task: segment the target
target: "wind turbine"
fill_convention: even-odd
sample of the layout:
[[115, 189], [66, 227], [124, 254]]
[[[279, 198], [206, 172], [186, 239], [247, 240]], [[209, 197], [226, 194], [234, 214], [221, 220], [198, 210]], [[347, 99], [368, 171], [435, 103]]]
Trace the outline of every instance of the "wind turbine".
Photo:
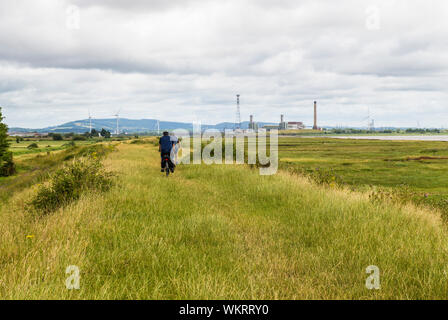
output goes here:
[[91, 137], [92, 129], [92, 119], [90, 111], [90, 108], [89, 111], [89, 134]]
[[114, 116], [116, 117], [116, 134], [118, 137], [119, 133], [119, 115], [121, 111], [121, 107]]

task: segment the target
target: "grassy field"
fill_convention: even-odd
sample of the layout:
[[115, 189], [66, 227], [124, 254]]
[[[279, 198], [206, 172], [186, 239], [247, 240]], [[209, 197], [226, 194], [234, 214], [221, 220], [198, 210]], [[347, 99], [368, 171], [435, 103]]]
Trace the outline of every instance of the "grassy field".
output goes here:
[[101, 147], [104, 144], [84, 144], [84, 146], [77, 145], [73, 147], [64, 146], [56, 147], [51, 151], [44, 152], [28, 153], [14, 156], [14, 161], [18, 172], [13, 176], [9, 177], [0, 177], [0, 207], [5, 204], [5, 200], [15, 193], [33, 185], [47, 180], [49, 175], [62, 165], [72, 159], [77, 157], [89, 148]]
[[428, 141], [391, 141], [369, 140], [348, 140], [321, 138], [281, 138], [279, 144], [280, 167], [291, 172], [301, 172], [312, 173], [317, 171], [337, 177], [339, 181], [359, 190], [366, 190], [374, 186], [380, 186], [396, 190], [405, 188], [414, 193], [413, 197], [429, 204], [435, 204], [444, 210], [448, 209], [446, 202], [448, 198], [448, 142]]
[[448, 130], [427, 131], [423, 131], [415, 132], [402, 130], [398, 131], [393, 130], [381, 131], [373, 131], [352, 129], [326, 129], [322, 130], [302, 129], [298, 130], [292, 129], [294, 130], [281, 130], [278, 132], [280, 136], [292, 136], [296, 137], [307, 136], [323, 136], [327, 137], [334, 136], [338, 137], [339, 136], [400, 136], [444, 136], [448, 135]]
[[[69, 141], [40, 140], [34, 139], [29, 141], [22, 141], [18, 143], [14, 140], [10, 140], [10, 151], [12, 151], [14, 156], [14, 161], [16, 165], [17, 175], [12, 177], [0, 177], [0, 207], [2, 201], [15, 191], [38, 182], [43, 179], [55, 168], [62, 164], [65, 158], [73, 156], [82, 147], [94, 145], [99, 140], [81, 141], [75, 141], [75, 147], [71, 146]], [[38, 148], [29, 149], [28, 146], [33, 143], [37, 143]]]
[[[20, 143], [16, 143], [16, 141], [11, 141], [10, 149], [16, 157], [22, 155], [39, 153], [56, 151], [65, 149], [69, 145], [70, 141], [37, 140], [31, 140], [29, 141], [21, 141]], [[75, 141], [75, 144], [79, 146], [88, 145], [96, 143], [96, 140], [87, 140], [85, 141]], [[34, 143], [38, 144], [38, 148], [29, 149], [28, 146]]]
[[401, 184], [406, 184], [414, 187], [419, 190], [438, 192], [448, 192], [448, 181], [446, 174], [448, 167], [448, 142], [418, 141], [399, 141], [319, 139], [281, 138], [279, 144], [279, 150], [280, 160], [283, 164], [300, 166], [309, 170], [313, 170], [317, 168], [331, 170], [340, 175], [344, 182], [355, 185], [372, 185], [395, 186]]
[[[150, 144], [121, 144], [104, 161], [106, 168], [118, 174], [115, 186], [107, 194], [90, 193], [63, 209], [37, 219], [29, 215], [25, 209], [26, 201], [34, 195], [38, 185], [15, 193], [9, 203], [0, 209], [0, 299], [212, 299], [393, 299], [448, 299], [447, 260], [448, 256], [447, 229], [437, 212], [388, 203], [371, 202], [366, 194], [312, 184], [307, 179], [284, 171], [274, 176], [260, 176], [257, 171], [244, 166], [180, 166], [175, 174], [167, 179], [160, 172], [156, 148]], [[368, 149], [360, 141], [359, 149], [344, 141], [334, 141], [348, 145], [337, 147], [339, 153], [355, 153], [348, 159], [341, 155], [337, 157], [330, 141], [294, 141], [282, 140], [281, 161], [312, 168], [319, 162], [322, 166], [364, 168], [368, 159], [362, 156]], [[66, 268], [74, 264], [81, 269], [81, 290], [70, 291], [65, 288]], [[367, 275], [365, 271], [368, 265], [377, 265], [381, 271], [381, 290], [367, 290], [365, 286]], [[396, 147], [378, 147], [377, 163], [387, 163], [381, 157], [402, 158], [406, 152], [392, 152]], [[333, 164], [325, 162], [333, 154]], [[434, 189], [442, 188], [434, 183]]]

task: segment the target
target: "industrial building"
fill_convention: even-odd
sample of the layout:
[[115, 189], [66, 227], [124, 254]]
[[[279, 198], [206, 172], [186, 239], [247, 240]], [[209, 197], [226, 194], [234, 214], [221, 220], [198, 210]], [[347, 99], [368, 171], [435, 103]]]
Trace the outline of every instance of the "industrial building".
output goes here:
[[[277, 125], [267, 125], [263, 126], [264, 129], [269, 130], [301, 130], [305, 129], [305, 125], [302, 121], [297, 121], [285, 122], [285, 116], [282, 114], [280, 117], [280, 123]], [[240, 101], [240, 96], [238, 93], [237, 98], [237, 104], [236, 121], [234, 130], [241, 130], [241, 124]], [[254, 116], [250, 114], [250, 121], [248, 127], [248, 131], [257, 132], [259, 128], [258, 124], [254, 120]], [[320, 130], [317, 125], [317, 101], [314, 101], [314, 123], [313, 130]]]
[[305, 129], [305, 126], [303, 122], [285, 122], [284, 117], [284, 115], [281, 115], [279, 125], [265, 125], [263, 128], [267, 130], [271, 130], [275, 129], [280, 130], [298, 130]]
[[305, 129], [305, 126], [303, 122], [288, 122], [287, 125], [287, 130], [300, 130]]
[[258, 125], [257, 123], [253, 121], [253, 115], [250, 115], [249, 130], [256, 131], [254, 132], [258, 131]]

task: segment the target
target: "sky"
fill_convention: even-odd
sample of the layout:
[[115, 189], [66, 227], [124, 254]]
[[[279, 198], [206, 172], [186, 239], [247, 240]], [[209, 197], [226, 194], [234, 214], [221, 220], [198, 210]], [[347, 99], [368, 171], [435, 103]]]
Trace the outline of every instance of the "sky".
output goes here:
[[186, 122], [199, 121], [210, 124], [235, 121], [236, 94], [241, 94], [241, 118], [246, 121], [252, 113], [256, 121], [278, 122], [282, 113], [287, 121], [304, 121], [306, 125], [312, 125], [314, 99], [318, 102], [318, 124], [322, 126], [367, 126], [368, 113], [377, 126], [448, 127], [448, 1], [440, 0], [230, 0], [96, 0], [20, 0], [10, 1], [0, 0], [0, 105], [10, 127], [40, 128], [86, 118], [111, 118], [119, 111], [121, 117], [133, 119], [154, 119]]

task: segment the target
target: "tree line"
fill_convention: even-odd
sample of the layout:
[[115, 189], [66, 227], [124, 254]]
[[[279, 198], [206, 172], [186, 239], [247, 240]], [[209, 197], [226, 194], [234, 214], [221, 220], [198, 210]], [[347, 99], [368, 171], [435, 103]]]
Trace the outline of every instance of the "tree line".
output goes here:
[[100, 132], [93, 128], [91, 132], [86, 132], [83, 134], [68, 133], [64, 134], [58, 133], [50, 133], [49, 132], [48, 137], [53, 139], [55, 141], [61, 141], [65, 139], [76, 140], [80, 141], [95, 137], [102, 137], [107, 139], [111, 137], [111, 132], [103, 128]]

